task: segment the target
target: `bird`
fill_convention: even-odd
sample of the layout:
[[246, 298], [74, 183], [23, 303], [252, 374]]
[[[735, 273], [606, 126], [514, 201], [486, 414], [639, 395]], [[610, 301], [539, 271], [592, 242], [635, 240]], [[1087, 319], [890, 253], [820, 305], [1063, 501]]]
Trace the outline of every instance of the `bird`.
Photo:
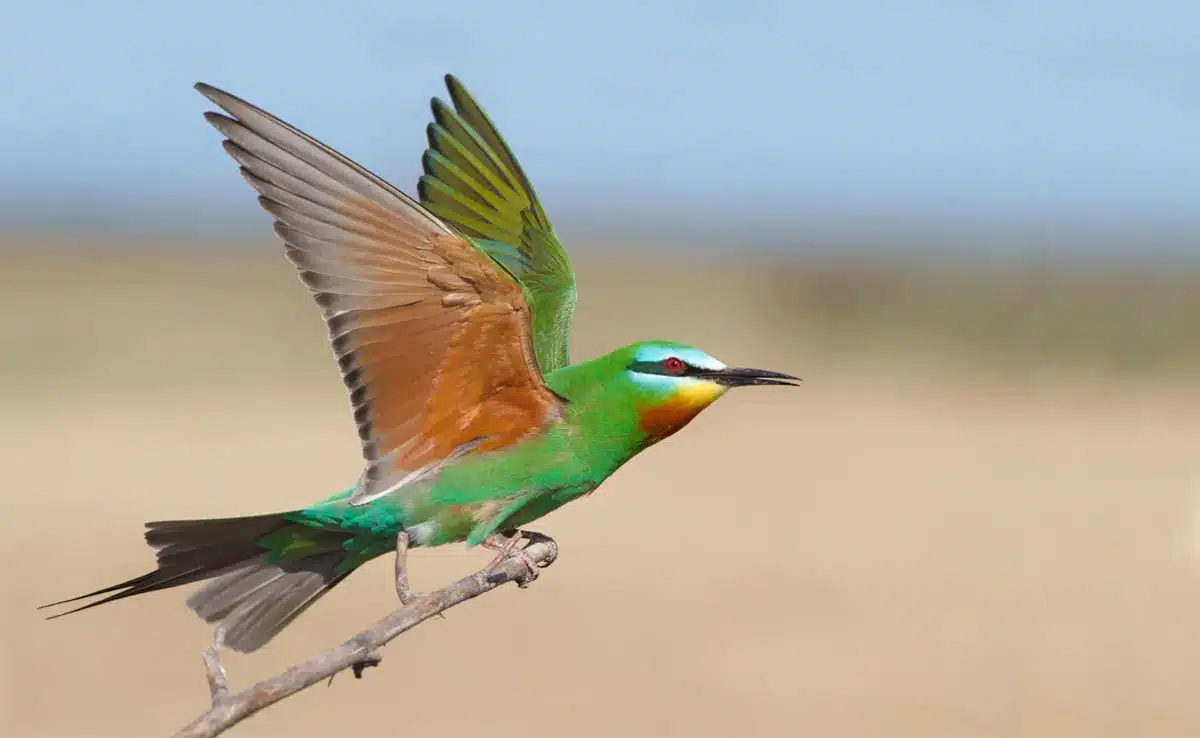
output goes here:
[[260, 648], [364, 563], [395, 550], [401, 532], [415, 548], [460, 543], [514, 556], [516, 542], [538, 536], [524, 527], [572, 501], [590, 494], [629, 459], [680, 430], [727, 391], [741, 386], [798, 385], [799, 378], [782, 372], [728, 366], [699, 348], [668, 340], [640, 340], [588, 361], [572, 362], [568, 345], [577, 298], [572, 264], [523, 169], [485, 111], [455, 76], [445, 75], [450, 103], [434, 97], [416, 199], [275, 115], [205, 82], [194, 88], [220, 109], [204, 116], [223, 137], [222, 145], [273, 220], [274, 232], [323, 315], [330, 343], [349, 396], [365, 463], [355, 486], [302, 508], [267, 515], [146, 522], [145, 542], [156, 551], [156, 570], [43, 608], [107, 596], [51, 617], [58, 617], [129, 597], [206, 580], [186, 603], [203, 620], [223, 630], [225, 646], [247, 654]]

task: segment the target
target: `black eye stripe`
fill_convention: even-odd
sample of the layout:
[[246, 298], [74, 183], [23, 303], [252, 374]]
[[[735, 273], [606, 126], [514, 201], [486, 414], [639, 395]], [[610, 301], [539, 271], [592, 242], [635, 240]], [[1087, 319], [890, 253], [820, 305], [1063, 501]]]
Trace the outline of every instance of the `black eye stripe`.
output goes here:
[[675, 358], [679, 360], [683, 367], [683, 372], [673, 372], [667, 369], [665, 365], [666, 358], [659, 361], [635, 361], [628, 366], [629, 370], [645, 374], [651, 374], [665, 376], [693, 376], [701, 372], [702, 370], [677, 357], [666, 357], [669, 358]]

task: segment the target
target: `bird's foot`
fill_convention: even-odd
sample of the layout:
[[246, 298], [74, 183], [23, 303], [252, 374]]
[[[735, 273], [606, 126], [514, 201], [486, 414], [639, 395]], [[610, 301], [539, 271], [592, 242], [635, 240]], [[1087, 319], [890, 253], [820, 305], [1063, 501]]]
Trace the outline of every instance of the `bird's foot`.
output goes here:
[[485, 549], [497, 552], [496, 556], [491, 560], [486, 568], [490, 570], [496, 567], [506, 559], [512, 555], [523, 538], [521, 530], [492, 533], [479, 544]]
[[[508, 558], [518, 558], [525, 564], [526, 572], [517, 580], [518, 588], [525, 588], [539, 577], [540, 569], [550, 565], [557, 556], [557, 546], [553, 539], [543, 534], [532, 531], [516, 530], [506, 533], [494, 533], [480, 544], [484, 548], [498, 553], [485, 569], [489, 571], [498, 567]], [[552, 552], [551, 556], [539, 563], [524, 548], [535, 541], [550, 544]]]
[[550, 536], [534, 531], [521, 531], [526, 541], [526, 547], [538, 543], [546, 544], [550, 550], [549, 555], [539, 563], [535, 564], [537, 568], [547, 568], [556, 561], [559, 551], [556, 541]]

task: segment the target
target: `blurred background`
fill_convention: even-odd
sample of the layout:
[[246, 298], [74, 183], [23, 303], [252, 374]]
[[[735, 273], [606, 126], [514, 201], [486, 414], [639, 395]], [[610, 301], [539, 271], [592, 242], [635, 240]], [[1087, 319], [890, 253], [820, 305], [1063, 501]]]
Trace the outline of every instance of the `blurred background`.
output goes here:
[[[166, 735], [203, 709], [207, 694], [198, 653], [210, 635], [174, 590], [46, 624], [34, 606], [142, 573], [154, 559], [140, 539], [143, 520], [247, 514], [294, 507], [350, 485], [361, 469], [356, 436], [319, 316], [202, 113], [211, 106], [190, 88], [199, 79], [248, 98], [414, 192], [430, 99], [452, 71], [479, 97], [521, 159], [575, 260], [581, 295], [573, 351], [582, 360], [637, 338], [668, 337], [696, 344], [731, 363], [776, 368], [806, 377], [802, 390], [741, 391], [717, 404], [677, 437], [628, 464], [598, 493], [539, 524], [564, 550], [559, 563], [526, 592], [506, 587], [392, 643], [381, 668], [305, 692], [236, 729], [237, 736], [320, 736], [344, 728], [444, 736], [776, 735], [873, 736], [1195, 736], [1200, 729], [1200, 377], [1200, 5], [1176, 0], [741, 2], [459, 3], [49, 1], [11, 7], [0, 30], [0, 430], [5, 508], [0, 548], [9, 570], [0, 605], [0, 733], [31, 737]], [[358, 573], [258, 655], [228, 659], [235, 685], [245, 685], [356, 632], [394, 606], [389, 562]], [[414, 555], [416, 585], [431, 588], [486, 562], [484, 554], [455, 548]]]

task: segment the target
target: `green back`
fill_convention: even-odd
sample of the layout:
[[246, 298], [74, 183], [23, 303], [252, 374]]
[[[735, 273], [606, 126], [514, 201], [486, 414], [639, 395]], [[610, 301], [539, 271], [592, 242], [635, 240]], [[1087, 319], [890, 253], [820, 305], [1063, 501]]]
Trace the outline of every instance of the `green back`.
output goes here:
[[542, 372], [548, 373], [569, 364], [569, 337], [576, 300], [575, 282], [570, 261], [521, 166], [485, 112], [456, 78], [447, 74], [446, 81], [454, 109], [436, 97], [431, 101], [434, 120], [427, 128], [429, 146], [423, 157], [424, 175], [419, 179], [418, 192], [423, 206], [466, 236], [519, 279], [531, 304], [535, 349]]

